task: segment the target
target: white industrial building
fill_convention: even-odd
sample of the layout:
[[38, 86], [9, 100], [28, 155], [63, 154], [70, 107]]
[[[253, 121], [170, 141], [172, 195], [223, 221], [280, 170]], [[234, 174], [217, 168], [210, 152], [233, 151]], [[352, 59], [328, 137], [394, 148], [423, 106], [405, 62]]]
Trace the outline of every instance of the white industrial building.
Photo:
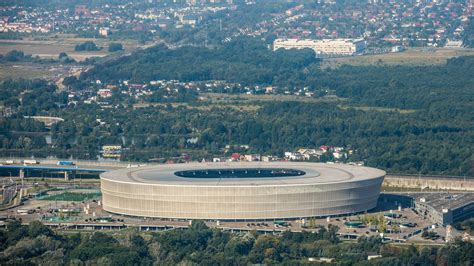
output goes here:
[[286, 49], [300, 49], [309, 48], [314, 50], [317, 55], [344, 55], [348, 56], [350, 55], [361, 54], [365, 50], [366, 44], [363, 39], [325, 39], [321, 40], [305, 39], [276, 39], [273, 44], [274, 50], [275, 51], [281, 48]]

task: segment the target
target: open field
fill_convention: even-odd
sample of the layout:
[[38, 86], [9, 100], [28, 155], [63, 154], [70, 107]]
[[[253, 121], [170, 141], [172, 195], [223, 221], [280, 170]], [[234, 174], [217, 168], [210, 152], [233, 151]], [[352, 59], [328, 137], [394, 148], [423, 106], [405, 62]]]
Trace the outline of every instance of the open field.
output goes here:
[[[126, 40], [114, 41], [107, 39], [77, 38], [72, 35], [59, 34], [39, 39], [35, 38], [25, 38], [21, 40], [0, 40], [0, 54], [4, 54], [12, 50], [17, 50], [22, 51], [27, 54], [31, 54], [34, 56], [38, 56], [42, 58], [57, 58], [60, 52], [65, 52], [77, 61], [82, 61], [90, 57], [102, 57], [108, 55], [107, 49], [109, 43], [116, 42], [122, 43], [126, 52], [136, 49], [140, 44], [134, 40]], [[99, 51], [83, 52], [75, 52], [74, 49], [75, 45], [85, 42], [86, 41], [92, 41], [96, 43], [98, 47], [103, 47], [103, 49]]]
[[213, 103], [238, 102], [266, 101], [296, 101], [312, 103], [331, 102], [339, 101], [343, 101], [346, 99], [336, 97], [320, 98], [316, 98], [303, 96], [289, 95], [258, 95], [236, 94], [232, 94], [210, 93], [200, 93], [200, 100], [209, 102]]
[[[245, 111], [255, 111], [261, 107], [257, 102], [280, 101], [295, 101], [309, 103], [319, 103], [326, 102], [339, 103], [348, 101], [347, 99], [334, 96], [335, 97], [321, 98], [316, 98], [292, 95], [251, 95], [241, 94], [237, 95], [231, 94], [209, 93], [200, 93], [200, 100], [204, 102], [209, 102], [209, 105], [204, 106], [210, 109], [213, 107], [224, 107], [237, 109]], [[387, 108], [374, 106], [354, 106], [341, 104], [337, 104], [339, 108], [345, 110], [351, 108], [361, 111], [368, 112], [396, 112], [402, 114], [409, 114], [417, 111], [413, 109]]]
[[[120, 42], [124, 47], [124, 51], [116, 53], [108, 58], [113, 58], [117, 56], [123, 55], [139, 48], [145, 48], [157, 43], [153, 42], [143, 45], [134, 40], [123, 40], [115, 41], [107, 39], [78, 38], [73, 35], [63, 34], [58, 34], [40, 38], [25, 38], [21, 40], [0, 40], [0, 54], [5, 54], [13, 50], [17, 50], [22, 51], [26, 54], [40, 57], [41, 58], [49, 58], [58, 59], [59, 53], [64, 52], [77, 61], [82, 61], [91, 57], [102, 57], [112, 54], [107, 51], [109, 43], [116, 42]], [[70, 64], [65, 65], [58, 63], [44, 64], [46, 63], [20, 62], [8, 62], [0, 65], [0, 80], [9, 78], [12, 79], [24, 78], [31, 79], [38, 78], [47, 79], [55, 81], [59, 88], [61, 89], [62, 78], [67, 75], [79, 75], [85, 66]], [[85, 52], [74, 52], [75, 45], [85, 42], [86, 41], [94, 41], [99, 47], [103, 47], [101, 51]]]
[[389, 108], [380, 107], [368, 106], [351, 106], [339, 105], [338, 107], [341, 109], [345, 110], [351, 108], [357, 110], [368, 112], [370, 111], [387, 112], [397, 112], [401, 114], [407, 114], [416, 112], [417, 111], [413, 109], [409, 109]]
[[2, 40], [0, 43], [0, 53], [5, 54], [12, 50], [17, 50], [22, 51], [26, 54], [30, 54], [34, 56], [38, 56], [42, 58], [57, 58], [60, 52], [66, 52], [70, 56], [76, 60], [82, 61], [90, 57], [102, 57], [107, 55], [107, 50], [103, 49], [99, 51], [87, 52], [75, 52], [74, 49], [75, 45], [82, 42], [72, 43], [63, 43], [60, 41], [35, 41], [33, 40], [29, 41], [17, 40], [13, 41], [7, 40]]
[[446, 63], [447, 59], [460, 56], [474, 56], [474, 49], [464, 48], [455, 49], [449, 48], [412, 48], [400, 53], [391, 53], [372, 55], [367, 55], [351, 57], [331, 58], [323, 60], [322, 67], [325, 68], [335, 68], [344, 65], [364, 66], [369, 65], [437, 65]]
[[[191, 105], [187, 103], [148, 103], [144, 102], [133, 104], [134, 109], [150, 107], [163, 107], [170, 105], [174, 108], [182, 107], [190, 109], [205, 111], [209, 111], [214, 108], [224, 108], [247, 112], [255, 112], [259, 110], [262, 102], [275, 101], [294, 101], [310, 103], [332, 102], [337, 103], [347, 99], [334, 97], [328, 98], [316, 98], [292, 95], [252, 95], [240, 94], [206, 93], [201, 93], [199, 97], [200, 100], [197, 105]], [[339, 109], [346, 110], [351, 108], [353, 109], [366, 112], [396, 112], [402, 114], [409, 114], [417, 111], [413, 109], [388, 108], [372, 106], [360, 106], [338, 105]]]
[[187, 103], [140, 103], [134, 104], [134, 108], [157, 107], [163, 107], [168, 105], [168, 104], [175, 108], [180, 107], [184, 107], [188, 109], [194, 109], [204, 111], [208, 111], [214, 108], [223, 108], [232, 109], [237, 111], [252, 112], [258, 111], [262, 106], [258, 102], [291, 101], [295, 101], [311, 103], [332, 102], [344, 101], [345, 99], [336, 97], [322, 98], [316, 98], [292, 95], [258, 95], [236, 94], [212, 93], [199, 93], [199, 101], [197, 105], [190, 105]]
[[64, 73], [67, 73], [67, 70], [61, 68], [55, 65], [47, 64], [20, 63], [6, 63], [0, 64], [0, 80], [9, 78], [13, 79], [24, 78], [28, 79], [43, 78], [53, 78]]
[[212, 103], [204, 105], [190, 105], [186, 103], [138, 103], [133, 105], [134, 109], [140, 108], [153, 107], [164, 107], [169, 104], [174, 108], [183, 107], [187, 109], [191, 109], [205, 111], [209, 111], [214, 108], [222, 109], [223, 108], [232, 109], [236, 111], [254, 112], [260, 109], [261, 106], [253, 104], [237, 104], [239, 103], [234, 104], [220, 103], [212, 104]]

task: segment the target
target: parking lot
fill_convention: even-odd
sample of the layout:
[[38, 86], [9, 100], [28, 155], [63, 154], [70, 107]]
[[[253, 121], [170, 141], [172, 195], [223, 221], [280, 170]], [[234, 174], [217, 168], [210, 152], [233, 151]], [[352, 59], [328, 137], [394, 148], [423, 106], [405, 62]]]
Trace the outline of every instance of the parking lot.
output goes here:
[[[390, 194], [382, 194], [375, 209], [365, 213], [333, 217], [309, 218], [286, 220], [246, 221], [206, 221], [209, 227], [232, 231], [258, 231], [266, 233], [280, 233], [287, 230], [296, 231], [315, 231], [322, 227], [337, 226], [339, 230], [339, 234], [342, 239], [355, 239], [362, 236], [383, 236], [385, 240], [399, 242], [412, 241], [444, 242], [445, 228], [433, 225], [428, 219], [420, 217], [412, 210], [410, 201], [405, 198]], [[53, 227], [66, 229], [115, 230], [131, 227], [138, 227], [142, 230], [153, 231], [176, 228], [186, 228], [191, 222], [186, 220], [174, 220], [153, 218], [131, 217], [113, 214], [103, 211], [99, 197], [82, 201], [69, 201], [34, 199], [25, 200], [23, 205], [4, 211], [0, 212], [1, 217], [21, 219], [25, 223], [38, 220]], [[435, 229], [437, 237], [432, 239], [421, 238], [422, 231]], [[81, 194], [88, 190], [81, 190]], [[52, 194], [57, 195], [58, 191]]]

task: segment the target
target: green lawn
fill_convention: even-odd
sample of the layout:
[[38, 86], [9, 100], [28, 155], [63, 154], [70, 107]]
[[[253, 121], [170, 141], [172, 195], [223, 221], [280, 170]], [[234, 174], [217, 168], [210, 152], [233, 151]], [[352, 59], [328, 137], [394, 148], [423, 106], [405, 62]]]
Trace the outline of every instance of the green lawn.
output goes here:
[[53, 195], [48, 195], [44, 197], [41, 198], [41, 200], [54, 201], [83, 201], [92, 199], [97, 198], [101, 196], [100, 192], [83, 193], [69, 192], [64, 192], [64, 193]]

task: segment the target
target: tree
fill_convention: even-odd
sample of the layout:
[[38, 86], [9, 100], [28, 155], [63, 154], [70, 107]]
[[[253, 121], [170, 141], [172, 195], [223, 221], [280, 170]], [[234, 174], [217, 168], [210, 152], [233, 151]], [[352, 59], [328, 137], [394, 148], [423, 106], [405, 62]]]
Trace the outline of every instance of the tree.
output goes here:
[[75, 46], [75, 51], [96, 51], [100, 50], [94, 42], [90, 41], [86, 41], [86, 42], [79, 44]]
[[208, 230], [209, 228], [205, 223], [204, 221], [200, 220], [193, 220], [191, 224], [190, 228], [194, 230]]
[[123, 47], [121, 43], [110, 43], [108, 49], [109, 52], [114, 52], [118, 51], [123, 50]]
[[67, 55], [67, 53], [63, 52], [61, 52], [58, 57], [59, 61], [62, 63], [74, 63], [75, 61], [75, 60]]
[[30, 223], [29, 228], [29, 236], [33, 238], [34, 238], [41, 235], [53, 237], [54, 235], [53, 231], [46, 226], [41, 223], [42, 222], [36, 221], [34, 221]]
[[68, 56], [66, 52], [62, 52], [58, 54], [60, 55], [58, 57], [60, 60], [64, 58], [67, 58]]
[[5, 60], [13, 62], [20, 61], [24, 59], [25, 55], [23, 51], [11, 50], [13, 51], [8, 52], [5, 56]]

